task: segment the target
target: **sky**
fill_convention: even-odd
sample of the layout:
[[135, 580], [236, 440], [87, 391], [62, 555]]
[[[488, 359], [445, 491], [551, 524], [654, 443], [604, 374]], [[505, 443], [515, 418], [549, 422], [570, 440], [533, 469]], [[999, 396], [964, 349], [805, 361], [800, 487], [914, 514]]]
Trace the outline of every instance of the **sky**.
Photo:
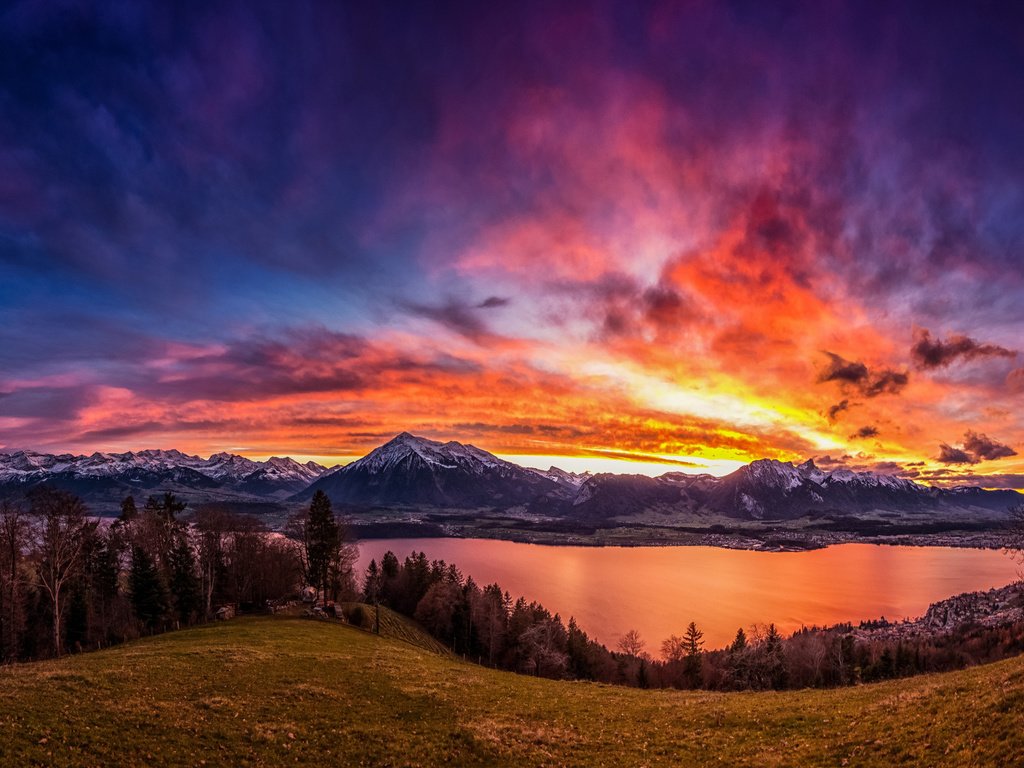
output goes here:
[[402, 431], [471, 443], [522, 463], [656, 474], [669, 470], [722, 472], [763, 457], [893, 473], [931, 483], [1024, 488], [1024, 151], [1024, 12], [1014, 3], [738, 2], [554, 2], [407, 4], [322, 2], [88, 3], [46, 0], [0, 5], [0, 449], [83, 453], [161, 448], [347, 462]]

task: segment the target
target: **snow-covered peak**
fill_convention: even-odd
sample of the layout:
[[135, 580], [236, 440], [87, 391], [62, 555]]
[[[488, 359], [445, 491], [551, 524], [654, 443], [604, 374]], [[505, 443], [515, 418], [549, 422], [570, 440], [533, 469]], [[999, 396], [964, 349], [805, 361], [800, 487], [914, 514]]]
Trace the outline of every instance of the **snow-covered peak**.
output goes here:
[[0, 454], [0, 481], [38, 477], [53, 473], [67, 473], [79, 477], [102, 478], [144, 472], [161, 473], [191, 470], [213, 479], [230, 482], [239, 481], [265, 469], [273, 479], [311, 481], [325, 470], [313, 462], [303, 465], [291, 459], [276, 459], [266, 462], [258, 462], [239, 455], [223, 452], [214, 454], [207, 459], [175, 450], [150, 449], [136, 452], [115, 453], [95, 452], [89, 456], [68, 454], [54, 455], [24, 451], [8, 454]]
[[828, 474], [817, 467], [812, 459], [809, 459], [796, 467], [801, 476], [816, 483], [821, 483]]
[[477, 472], [487, 468], [520, 468], [474, 446], [453, 441], [443, 443], [412, 435], [407, 432], [403, 432], [388, 442], [374, 450], [362, 458], [346, 466], [345, 471], [363, 470], [373, 472], [378, 472], [394, 467], [414, 456], [430, 465], [448, 469], [461, 468]]
[[263, 467], [264, 473], [268, 476], [286, 479], [299, 479], [312, 480], [320, 476], [325, 471], [324, 467], [312, 461], [302, 464], [289, 457], [275, 457], [268, 458]]
[[552, 465], [546, 470], [531, 468], [531, 471], [557, 483], [575, 488], [579, 487], [592, 477], [592, 473], [588, 471], [580, 473], [566, 471]]
[[845, 468], [838, 468], [827, 474], [825, 482], [830, 483], [841, 483], [851, 485], [857, 485], [865, 487], [878, 487], [896, 490], [922, 490], [922, 487], [910, 480], [890, 475], [867, 472], [858, 472]]
[[772, 459], [760, 459], [750, 463], [746, 469], [750, 477], [767, 486], [786, 489], [793, 489], [799, 487], [804, 481], [801, 471], [789, 462], [782, 462]]

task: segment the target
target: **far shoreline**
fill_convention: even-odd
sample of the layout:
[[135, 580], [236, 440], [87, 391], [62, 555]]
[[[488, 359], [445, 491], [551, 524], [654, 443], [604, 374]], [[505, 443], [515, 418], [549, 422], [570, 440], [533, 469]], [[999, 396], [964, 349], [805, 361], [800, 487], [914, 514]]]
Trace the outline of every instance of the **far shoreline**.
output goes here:
[[770, 552], [798, 552], [813, 551], [846, 544], [864, 544], [886, 546], [997, 550], [1008, 549], [1004, 532], [952, 532], [941, 534], [920, 534], [862, 535], [831, 532], [827, 534], [792, 531], [766, 532], [763, 536], [730, 534], [698, 534], [683, 532], [664, 537], [633, 529], [603, 529], [593, 534], [560, 534], [551, 532], [495, 531], [485, 529], [465, 530], [438, 530], [425, 525], [423, 531], [402, 525], [402, 530], [389, 534], [361, 535], [357, 524], [352, 529], [355, 542], [418, 539], [493, 540], [550, 547], [575, 547], [586, 548], [711, 547], [719, 549]]

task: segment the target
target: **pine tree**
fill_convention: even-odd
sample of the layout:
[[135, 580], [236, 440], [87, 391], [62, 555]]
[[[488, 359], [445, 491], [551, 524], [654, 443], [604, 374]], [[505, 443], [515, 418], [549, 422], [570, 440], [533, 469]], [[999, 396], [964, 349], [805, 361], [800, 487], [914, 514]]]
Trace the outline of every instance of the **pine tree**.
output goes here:
[[138, 515], [138, 510], [133, 496], [129, 495], [122, 500], [121, 505], [121, 513], [118, 519], [123, 523], [131, 523]]
[[135, 546], [132, 550], [132, 561], [130, 573], [130, 579], [132, 606], [136, 616], [145, 627], [151, 630], [164, 619], [167, 611], [167, 596], [165, 587], [155, 563], [143, 547]]
[[736, 654], [745, 650], [747, 646], [747, 638], [742, 626], [737, 631], [735, 638], [729, 649], [731, 653]]
[[702, 657], [703, 647], [703, 633], [692, 620], [684, 633], [684, 645], [686, 654], [684, 665], [684, 670], [687, 680], [691, 687], [696, 687], [700, 686], [703, 661]]
[[185, 536], [180, 536], [177, 544], [172, 551], [170, 561], [170, 588], [174, 599], [176, 612], [179, 620], [185, 624], [190, 624], [196, 614], [202, 608], [202, 598], [200, 586], [196, 571], [196, 566], [194, 554]]
[[784, 688], [787, 682], [788, 674], [786, 667], [784, 650], [781, 636], [773, 622], [768, 627], [764, 642], [765, 671], [767, 675], [769, 685], [776, 690]]
[[339, 527], [331, 508], [330, 500], [321, 489], [314, 494], [306, 519], [305, 543], [307, 557], [309, 582], [322, 591], [323, 599], [327, 600], [331, 568], [339, 550], [340, 542]]

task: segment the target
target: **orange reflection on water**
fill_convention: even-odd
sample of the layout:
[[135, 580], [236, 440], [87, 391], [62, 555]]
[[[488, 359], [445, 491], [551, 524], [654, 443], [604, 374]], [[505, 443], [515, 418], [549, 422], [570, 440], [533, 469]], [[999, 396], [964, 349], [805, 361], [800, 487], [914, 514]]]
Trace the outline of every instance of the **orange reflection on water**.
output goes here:
[[692, 619], [704, 630], [709, 649], [730, 642], [739, 627], [775, 622], [785, 634], [807, 626], [885, 617], [892, 620], [921, 615], [930, 603], [961, 592], [999, 587], [1018, 578], [1018, 564], [997, 550], [846, 544], [808, 552], [775, 553], [702, 547], [578, 547], [544, 546], [491, 540], [442, 538], [361, 541], [360, 569], [390, 549], [402, 559], [413, 549], [454, 564], [481, 585], [497, 582], [514, 596], [538, 601], [567, 621], [571, 615], [592, 636], [611, 646], [629, 629], [638, 629], [653, 654], [670, 634], [680, 634]]

